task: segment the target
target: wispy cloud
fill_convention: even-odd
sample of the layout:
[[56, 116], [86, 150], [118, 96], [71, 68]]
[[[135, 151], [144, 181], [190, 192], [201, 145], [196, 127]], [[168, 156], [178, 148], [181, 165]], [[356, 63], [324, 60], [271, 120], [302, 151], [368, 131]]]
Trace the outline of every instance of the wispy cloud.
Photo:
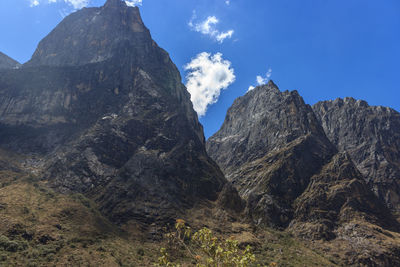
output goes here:
[[188, 24], [191, 29], [202, 34], [207, 35], [214, 39], [220, 43], [221, 43], [227, 38], [231, 38], [234, 32], [234, 30], [222, 31], [218, 30], [216, 26], [219, 22], [219, 20], [214, 16], [208, 16], [205, 20], [196, 22], [197, 18], [197, 15], [195, 11], [194, 11], [191, 19]]
[[33, 7], [37, 6], [44, 3], [50, 3], [64, 2], [69, 5], [75, 9], [80, 9], [87, 6], [89, 4], [89, 0], [30, 0], [30, 6]]
[[[68, 6], [71, 8], [65, 8], [59, 11], [61, 17], [63, 18], [73, 11], [88, 6], [91, 0], [29, 0], [30, 2], [30, 7], [34, 7], [38, 6], [42, 4], [50, 4], [54, 3], [63, 2]], [[136, 6], [142, 5], [143, 0], [125, 0], [126, 5], [131, 7]]]
[[129, 6], [133, 7], [134, 6], [142, 5], [142, 0], [126, 0], [125, 3]]
[[191, 96], [191, 100], [195, 110], [199, 116], [204, 116], [209, 105], [217, 102], [221, 91], [226, 88], [235, 81], [234, 69], [231, 66], [231, 62], [222, 58], [222, 53], [217, 53], [213, 55], [212, 54], [205, 52], [199, 54], [183, 67], [188, 73], [186, 77], [187, 81], [186, 86]]
[[30, 7], [34, 7], [39, 5], [40, 4], [38, 0], [30, 0]]
[[[80, 9], [87, 6], [89, 4], [89, 0], [64, 0], [67, 4], [71, 5], [76, 9]], [[50, 0], [53, 1], [55, 0]]]
[[[272, 70], [270, 67], [264, 77], [258, 75], [256, 78], [257, 85], [262, 85], [268, 83], [269, 80], [272, 74]], [[252, 90], [256, 87], [252, 85], [250, 85], [248, 89], [248, 91]]]
[[226, 5], [230, 5], [230, 0], [226, 0], [225, 3]]

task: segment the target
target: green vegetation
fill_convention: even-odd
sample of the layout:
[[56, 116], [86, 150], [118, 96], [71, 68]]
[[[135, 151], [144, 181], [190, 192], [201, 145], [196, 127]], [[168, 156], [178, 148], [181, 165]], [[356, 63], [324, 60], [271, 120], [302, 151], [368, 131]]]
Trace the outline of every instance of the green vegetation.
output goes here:
[[[36, 177], [9, 172], [0, 172], [0, 266], [141, 266], [153, 266], [157, 264], [164, 266], [216, 266], [259, 266], [335, 266], [319, 248], [318, 253], [288, 233], [269, 229], [259, 229], [255, 233], [253, 227], [245, 223], [233, 222], [220, 224], [221, 220], [215, 219], [213, 210], [202, 207], [193, 209], [189, 215], [191, 230], [184, 222], [179, 220], [174, 232], [166, 235], [164, 240], [155, 239], [147, 234], [146, 228], [140, 228], [136, 222], [124, 225], [122, 229], [112, 224], [99, 212], [96, 204], [85, 196], [80, 194], [69, 195], [58, 193], [47, 187], [45, 183]], [[160, 247], [165, 247], [160, 257]], [[197, 233], [191, 229], [200, 229]]]
[[[192, 264], [198, 267], [214, 267], [222, 266], [231, 267], [246, 267], [255, 262], [256, 258], [249, 245], [243, 250], [239, 250], [238, 241], [231, 238], [224, 240], [217, 238], [210, 229], [205, 228], [193, 233], [191, 228], [185, 224], [185, 220], [178, 219], [175, 226], [176, 230], [175, 232], [167, 234], [166, 237], [168, 238], [170, 251], [177, 250], [181, 247], [183, 247], [189, 255], [192, 260]], [[159, 266], [181, 266], [180, 264], [171, 262], [171, 260], [166, 248], [160, 248], [161, 255], [159, 258]]]

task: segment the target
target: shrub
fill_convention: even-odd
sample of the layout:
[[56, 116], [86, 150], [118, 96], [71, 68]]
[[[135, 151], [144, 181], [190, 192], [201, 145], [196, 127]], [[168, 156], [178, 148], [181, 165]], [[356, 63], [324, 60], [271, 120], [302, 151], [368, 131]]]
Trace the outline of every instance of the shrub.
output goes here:
[[[178, 219], [175, 226], [176, 231], [166, 235], [169, 245], [174, 249], [184, 248], [190, 256], [197, 267], [212, 267], [216, 266], [237, 267], [246, 267], [255, 262], [255, 256], [251, 251], [251, 247], [247, 246], [244, 250], [239, 249], [238, 241], [231, 238], [224, 240], [222, 240], [213, 235], [212, 231], [206, 227], [196, 232], [192, 232], [192, 229], [188, 226], [186, 226], [184, 220]], [[177, 263], [171, 262], [171, 259], [166, 248], [161, 248], [160, 250], [161, 254], [158, 265], [161, 266], [181, 266]]]
[[25, 242], [19, 242], [11, 240], [8, 240], [10, 239], [6, 236], [2, 235], [0, 237], [0, 248], [1, 248], [6, 251], [11, 252], [16, 252], [19, 250], [23, 250], [27, 248], [27, 243]]

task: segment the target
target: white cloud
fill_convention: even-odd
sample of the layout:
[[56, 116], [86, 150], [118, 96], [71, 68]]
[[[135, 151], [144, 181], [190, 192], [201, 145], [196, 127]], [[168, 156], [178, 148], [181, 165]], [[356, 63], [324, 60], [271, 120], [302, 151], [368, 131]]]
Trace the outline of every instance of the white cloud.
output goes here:
[[227, 0], [225, 1], [226, 5], [230, 5], [230, 0]]
[[[71, 6], [75, 9], [80, 9], [87, 6], [89, 4], [89, 0], [46, 0], [47, 3], [56, 3], [62, 1]], [[44, 2], [44, 0], [30, 0], [30, 6], [32, 7], [37, 6], [40, 4]]]
[[220, 43], [221, 43], [227, 38], [231, 38], [234, 32], [234, 30], [229, 30], [225, 32], [222, 32], [217, 29], [216, 26], [219, 22], [219, 21], [215, 16], [211, 16], [207, 17], [204, 21], [196, 22], [195, 21], [197, 17], [195, 10], [191, 19], [188, 24], [191, 29], [197, 32], [199, 32], [205, 35], [207, 35], [214, 39]]
[[[272, 74], [272, 70], [273, 69], [269, 68], [265, 76], [266, 77], [259, 76], [259, 74], [256, 78], [257, 85], [261, 85], [266, 84], [269, 80]], [[248, 91], [252, 90], [256, 87], [252, 85], [250, 87], [249, 85]]]
[[231, 62], [222, 58], [222, 53], [217, 53], [213, 55], [212, 54], [205, 52], [199, 54], [183, 67], [188, 73], [186, 77], [187, 81], [186, 86], [191, 96], [191, 100], [195, 110], [199, 116], [205, 115], [208, 106], [214, 103], [216, 103], [219, 97], [221, 90], [225, 89], [235, 81], [234, 69], [231, 66]]
[[[67, 4], [71, 5], [75, 8], [73, 9], [80, 9], [87, 6], [89, 4], [89, 0], [64, 0]], [[54, 0], [50, 0], [50, 2], [57, 2]]]
[[127, 6], [131, 6], [132, 7], [140, 5], [142, 5], [142, 0], [126, 0], [125, 2]]
[[[48, 0], [45, 2], [50, 3], [64, 2], [68, 5], [74, 8], [75, 9], [80, 9], [89, 5], [90, 0]], [[142, 5], [142, 1], [144, 0], [125, 0], [125, 3], [129, 6], [135, 6]], [[30, 0], [30, 6], [32, 7], [37, 6], [43, 2], [45, 0]]]
[[40, 4], [38, 0], [30, 0], [30, 7], [34, 7], [39, 5]]
[[228, 30], [230, 31], [219, 33], [216, 37], [217, 41], [221, 43], [225, 40], [223, 39], [230, 38], [231, 38], [234, 32], [233, 30]]

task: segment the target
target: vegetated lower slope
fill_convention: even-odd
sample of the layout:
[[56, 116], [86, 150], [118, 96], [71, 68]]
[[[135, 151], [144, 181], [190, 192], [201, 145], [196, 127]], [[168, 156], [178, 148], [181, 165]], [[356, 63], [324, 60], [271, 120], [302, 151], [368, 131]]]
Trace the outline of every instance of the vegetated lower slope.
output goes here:
[[[46, 182], [21, 171], [16, 172], [4, 169], [0, 173], [0, 266], [154, 266], [158, 261], [160, 247], [168, 247], [162, 235], [170, 230], [154, 225], [150, 225], [150, 229], [141, 228], [136, 224], [125, 225], [123, 229], [105, 218], [98, 209], [98, 205], [81, 194], [60, 194], [47, 186]], [[195, 229], [207, 227], [213, 230], [217, 236], [224, 239], [232, 237], [238, 240], [241, 247], [249, 244], [253, 246], [257, 259], [257, 263], [265, 265], [275, 262], [280, 265], [337, 266], [319, 250], [307, 248], [301, 241], [288, 234], [268, 229], [257, 229], [246, 223], [241, 223], [220, 209], [216, 203], [204, 204], [189, 210], [184, 218]], [[189, 266], [193, 264], [193, 259], [183, 248], [171, 257]], [[11, 160], [7, 156], [5, 160], [2, 155], [0, 159], [4, 159], [8, 166], [19, 166], [24, 162], [25, 158], [17, 155]]]
[[[142, 22], [138, 8], [128, 7], [122, 0], [108, 0], [103, 7], [82, 9], [65, 18], [39, 45], [31, 60], [18, 69], [0, 69], [0, 265], [28, 266], [81, 265], [108, 266], [150, 266], [157, 262], [159, 247], [167, 246], [161, 237], [172, 228], [176, 218], [184, 219], [195, 229], [208, 226], [221, 238], [232, 236], [240, 242], [241, 247], [251, 243], [261, 266], [275, 262], [284, 266], [331, 266], [347, 264], [394, 265], [399, 263], [397, 223], [389, 211], [369, 189], [362, 176], [346, 153], [340, 153], [327, 137], [314, 112], [296, 92], [282, 92], [272, 83], [255, 89], [236, 101], [228, 113], [223, 127], [207, 144], [209, 153], [218, 162], [233, 186], [225, 178], [219, 167], [207, 154], [203, 131], [177, 69], [165, 51], [159, 48]], [[187, 265], [194, 265], [193, 257], [181, 250], [173, 256]], [[240, 199], [236, 187], [246, 201]]]
[[[397, 238], [398, 234], [381, 235], [377, 240], [377, 231], [399, 231], [399, 224], [381, 200], [374, 195], [347, 153], [339, 153], [334, 145], [330, 142], [311, 107], [305, 104], [297, 92], [280, 92], [276, 85], [271, 81], [266, 85], [258, 87], [237, 99], [229, 110], [223, 125], [220, 130], [207, 141], [207, 149], [211, 157], [221, 166], [226, 176], [238, 189], [240, 194], [246, 201], [246, 213], [256, 225], [265, 225], [286, 229], [298, 236], [308, 240], [319, 240], [326, 245], [341, 242], [341, 253], [330, 252], [338, 258], [342, 257], [346, 264], [361, 264], [390, 266], [399, 263]], [[356, 238], [369, 245], [358, 248], [351, 243]]]

